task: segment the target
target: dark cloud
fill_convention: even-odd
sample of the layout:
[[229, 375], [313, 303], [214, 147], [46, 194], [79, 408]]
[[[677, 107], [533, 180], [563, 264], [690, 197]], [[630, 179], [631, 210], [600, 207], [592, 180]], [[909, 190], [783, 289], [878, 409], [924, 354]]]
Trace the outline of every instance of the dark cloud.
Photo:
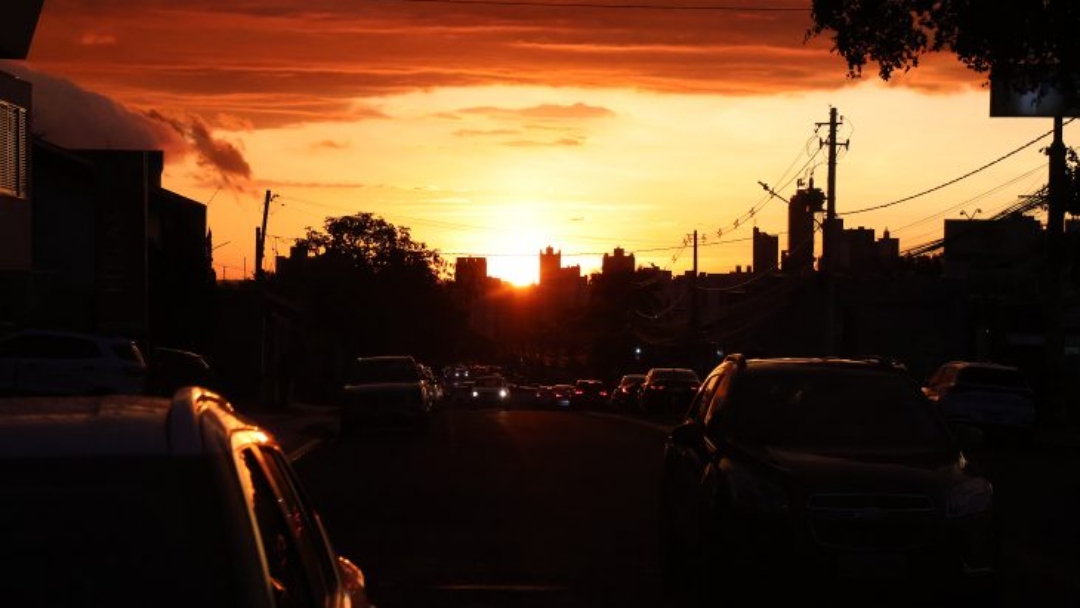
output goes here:
[[183, 140], [159, 123], [101, 94], [87, 90], [65, 79], [56, 77], [31, 69], [24, 64], [12, 62], [0, 62], [0, 69], [32, 83], [33, 114], [32, 119], [33, 131], [52, 143], [72, 149], [161, 149], [169, 153], [183, 153], [186, 147]]
[[214, 137], [206, 123], [196, 116], [188, 116], [181, 118], [165, 115], [157, 111], [148, 111], [147, 116], [171, 128], [192, 146], [199, 166], [211, 171], [221, 186], [237, 189], [243, 189], [251, 179], [251, 169], [242, 153], [234, 144]]

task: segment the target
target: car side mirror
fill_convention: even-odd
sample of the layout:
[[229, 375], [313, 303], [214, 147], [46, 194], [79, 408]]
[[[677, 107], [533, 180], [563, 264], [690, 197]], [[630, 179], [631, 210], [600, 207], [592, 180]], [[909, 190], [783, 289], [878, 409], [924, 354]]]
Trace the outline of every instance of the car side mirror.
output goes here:
[[365, 577], [362, 570], [345, 557], [338, 556], [337, 561], [338, 568], [344, 588], [352, 601], [353, 608], [369, 608], [371, 605], [367, 596]]
[[701, 445], [704, 439], [704, 427], [698, 423], [690, 421], [679, 425], [672, 429], [670, 439], [673, 444], [682, 447], [695, 448]]

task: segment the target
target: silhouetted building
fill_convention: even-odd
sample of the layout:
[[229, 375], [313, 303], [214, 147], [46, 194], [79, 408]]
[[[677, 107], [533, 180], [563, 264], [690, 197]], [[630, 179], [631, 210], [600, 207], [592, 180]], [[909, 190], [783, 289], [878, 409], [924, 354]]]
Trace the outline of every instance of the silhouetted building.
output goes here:
[[211, 276], [206, 238], [206, 205], [161, 188], [162, 151], [69, 150], [41, 140], [34, 140], [32, 240], [32, 307], [19, 322], [121, 334], [150, 344], [197, 348], [206, 323]]
[[0, 59], [26, 59], [43, 4], [43, 0], [5, 0], [0, 12]]
[[752, 255], [752, 270], [760, 274], [775, 272], [779, 269], [779, 237], [776, 235], [771, 235], [761, 231], [755, 226], [753, 230]]
[[877, 242], [878, 256], [884, 268], [892, 268], [898, 263], [900, 256], [899, 239], [890, 236], [890, 232], [886, 229], [881, 237]]
[[457, 257], [455, 264], [455, 283], [461, 288], [476, 293], [480, 292], [488, 277], [487, 270], [487, 262], [486, 258], [480, 257]]
[[30, 114], [32, 91], [29, 83], [0, 71], [0, 272], [25, 272], [31, 269], [31, 199]]
[[1040, 270], [1045, 238], [1042, 227], [1037, 219], [1027, 216], [1017, 216], [999, 220], [946, 220], [943, 260], [943, 277], [964, 279], [977, 288], [980, 284], [995, 285], [1009, 285], [1023, 290], [1031, 288]]
[[821, 211], [825, 198], [821, 190], [813, 187], [812, 181], [808, 188], [798, 190], [792, 198], [788, 207], [788, 247], [782, 270], [786, 273], [799, 275], [813, 272], [814, 256], [814, 237], [815, 231], [814, 214]]
[[876, 272], [880, 265], [875, 230], [862, 227], [851, 229], [844, 229], [842, 219], [837, 218], [834, 222], [837, 250], [833, 253], [834, 257], [835, 271], [855, 275], [866, 275]]
[[632, 254], [626, 255], [624, 249], [617, 247], [611, 255], [605, 253], [602, 262], [602, 273], [605, 275], [634, 273], [635, 268], [635, 256]]
[[587, 291], [587, 279], [581, 275], [580, 265], [561, 267], [561, 251], [556, 251], [549, 245], [545, 250], [541, 251], [539, 255], [540, 272], [538, 288], [543, 305], [551, 312], [579, 307], [584, 304]]

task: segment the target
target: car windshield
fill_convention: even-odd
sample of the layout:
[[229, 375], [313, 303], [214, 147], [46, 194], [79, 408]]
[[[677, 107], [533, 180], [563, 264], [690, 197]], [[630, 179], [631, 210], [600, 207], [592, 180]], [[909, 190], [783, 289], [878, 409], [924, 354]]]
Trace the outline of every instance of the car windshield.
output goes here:
[[489, 388], [500, 388], [506, 386], [506, 380], [500, 377], [483, 377], [475, 380], [474, 387]]
[[729, 435], [734, 439], [753, 444], [789, 447], [861, 448], [944, 448], [949, 445], [947, 432], [913, 382], [901, 375], [874, 371], [827, 368], [778, 368], [746, 372], [733, 383], [723, 419]]
[[978, 367], [966, 367], [958, 373], [958, 384], [990, 386], [1011, 389], [1028, 389], [1027, 384], [1023, 376], [1018, 370], [1006, 368]]
[[0, 568], [0, 585], [10, 605], [22, 605], [15, 598], [39, 601], [43, 592], [57, 605], [144, 606], [155, 605], [232, 606], [235, 563], [222, 506], [212, 482], [214, 470], [202, 459], [109, 457], [104, 458], [23, 460], [0, 462], [0, 476], [4, 481], [4, 496], [0, 503], [0, 553], [5, 567]]
[[350, 378], [351, 383], [356, 384], [397, 383], [416, 382], [420, 380], [418, 368], [414, 363], [407, 359], [386, 358], [388, 359], [361, 359], [355, 362]]
[[686, 369], [668, 369], [664, 370], [657, 370], [653, 375], [652, 382], [678, 382], [695, 383], [700, 380], [694, 371]]

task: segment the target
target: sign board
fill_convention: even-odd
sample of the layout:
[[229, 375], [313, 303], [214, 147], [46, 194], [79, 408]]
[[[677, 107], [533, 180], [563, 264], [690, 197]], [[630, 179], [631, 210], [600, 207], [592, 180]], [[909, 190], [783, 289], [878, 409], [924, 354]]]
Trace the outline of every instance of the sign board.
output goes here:
[[1019, 91], [1006, 81], [990, 78], [990, 117], [1073, 117], [1080, 116], [1080, 91], [1065, 92], [1051, 84], [1044, 84], [1035, 90]]

